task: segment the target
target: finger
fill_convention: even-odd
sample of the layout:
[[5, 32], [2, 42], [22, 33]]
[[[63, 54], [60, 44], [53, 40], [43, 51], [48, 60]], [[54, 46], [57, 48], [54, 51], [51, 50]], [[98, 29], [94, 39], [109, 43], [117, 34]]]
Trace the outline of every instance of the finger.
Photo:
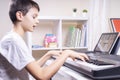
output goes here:
[[59, 56], [62, 54], [59, 52], [55, 53]]
[[86, 59], [89, 60], [89, 58], [86, 54], [82, 53], [81, 56], [82, 56]]
[[79, 58], [83, 61], [85, 62], [86, 61], [84, 57], [80, 56], [77, 58]]
[[71, 58], [74, 62], [75, 58], [74, 56], [73, 56], [68, 57]]
[[62, 51], [59, 51], [60, 54], [62, 54]]

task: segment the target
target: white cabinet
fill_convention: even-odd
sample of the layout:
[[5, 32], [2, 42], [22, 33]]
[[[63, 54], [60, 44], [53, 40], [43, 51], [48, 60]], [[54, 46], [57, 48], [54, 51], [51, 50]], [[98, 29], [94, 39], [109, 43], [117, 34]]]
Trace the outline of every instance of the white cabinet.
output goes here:
[[[64, 49], [86, 49], [87, 47], [87, 31], [88, 33], [87, 28], [88, 28], [87, 24], [87, 20], [89, 19], [82, 17], [62, 17], [46, 16], [40, 16], [39, 19], [40, 22], [39, 22], [38, 26], [37, 26], [32, 34], [32, 40], [31, 45], [33, 46], [32, 50], [34, 51], [32, 52], [36, 51], [38, 52], [45, 51], [53, 49], [59, 49], [57, 50]], [[44, 45], [44, 39], [46, 34], [54, 34], [56, 36], [57, 40], [57, 47], [47, 47], [49, 48], [43, 47]], [[78, 36], [77, 29], [81, 31], [79, 35]], [[77, 41], [79, 41], [78, 45], [76, 46]], [[72, 29], [73, 29], [73, 32], [69, 31]], [[79, 37], [81, 38], [76, 38]], [[81, 41], [81, 45], [80, 43]], [[74, 37], [71, 37], [72, 36]], [[72, 45], [69, 45], [70, 44]]]

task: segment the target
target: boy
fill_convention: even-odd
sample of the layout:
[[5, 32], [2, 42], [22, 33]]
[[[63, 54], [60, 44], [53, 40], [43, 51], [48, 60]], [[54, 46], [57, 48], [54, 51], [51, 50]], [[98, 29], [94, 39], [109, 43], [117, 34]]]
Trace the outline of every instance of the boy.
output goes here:
[[[0, 58], [0, 80], [30, 80], [28, 73], [29, 73], [37, 80], [49, 80], [59, 69], [63, 64], [68, 57], [71, 57], [72, 59], [79, 58], [84, 61], [89, 58], [84, 54], [80, 53], [79, 53], [69, 50], [65, 50], [61, 52], [59, 51], [50, 51], [45, 54], [42, 58], [37, 61], [34, 59], [25, 43], [23, 39], [25, 32], [31, 32], [35, 29], [34, 28], [39, 22], [37, 18], [39, 11], [40, 10], [38, 4], [32, 0], [12, 0], [11, 4], [10, 5], [9, 15], [11, 20], [13, 24], [13, 26], [12, 31], [11, 31], [5, 36], [3, 38], [0, 43], [0, 53], [1, 51]], [[54, 55], [59, 57], [56, 60], [49, 65], [45, 67], [43, 67], [43, 66], [48, 59], [52, 56], [54, 56]]]

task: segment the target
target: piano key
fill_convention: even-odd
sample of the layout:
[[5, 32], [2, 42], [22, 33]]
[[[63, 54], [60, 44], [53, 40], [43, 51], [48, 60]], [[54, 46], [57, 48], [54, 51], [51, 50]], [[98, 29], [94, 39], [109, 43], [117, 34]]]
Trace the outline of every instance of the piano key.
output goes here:
[[74, 62], [76, 63], [82, 68], [88, 71], [95, 70], [99, 70], [109, 68], [114, 67], [114, 65], [96, 65], [92, 63], [85, 62], [78, 60]]

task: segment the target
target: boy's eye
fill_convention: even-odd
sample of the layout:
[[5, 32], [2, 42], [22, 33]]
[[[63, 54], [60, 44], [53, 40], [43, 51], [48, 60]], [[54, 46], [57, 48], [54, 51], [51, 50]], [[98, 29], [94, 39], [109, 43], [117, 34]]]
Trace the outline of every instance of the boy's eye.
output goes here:
[[33, 19], [36, 19], [38, 17], [35, 13], [35, 15], [32, 15]]

